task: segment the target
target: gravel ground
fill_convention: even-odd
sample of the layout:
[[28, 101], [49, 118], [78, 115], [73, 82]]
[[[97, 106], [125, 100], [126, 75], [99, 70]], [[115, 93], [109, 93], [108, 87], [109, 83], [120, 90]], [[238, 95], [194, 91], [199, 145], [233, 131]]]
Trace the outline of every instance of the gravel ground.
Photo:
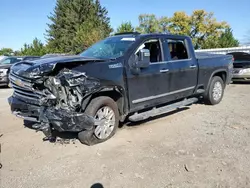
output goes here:
[[[54, 144], [42, 141], [43, 134], [24, 127], [22, 121], [11, 114], [6, 99], [12, 93], [12, 89], [0, 89], [0, 131], [1, 153], [0, 160], [3, 166], [0, 172], [0, 187], [11, 188], [35, 188], [39, 187], [54, 188], [84, 188], [97, 187], [111, 188], [115, 187], [122, 188], [148, 187], [161, 188], [201, 188], [250, 188], [250, 104], [249, 99], [250, 85], [244, 84], [237, 84], [227, 87], [223, 101], [219, 105], [213, 106], [206, 106], [201, 104], [193, 105], [188, 109], [173, 113], [143, 123], [122, 127], [113, 138], [104, 143], [90, 147], [83, 145], [76, 139], [67, 144], [59, 142]], [[98, 186], [97, 182], [103, 185]]]

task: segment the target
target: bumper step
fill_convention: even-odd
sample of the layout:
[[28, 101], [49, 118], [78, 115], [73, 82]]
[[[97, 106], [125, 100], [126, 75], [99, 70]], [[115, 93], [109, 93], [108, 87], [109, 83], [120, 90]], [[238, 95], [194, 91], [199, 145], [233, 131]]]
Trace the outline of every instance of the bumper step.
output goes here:
[[148, 117], [153, 117], [159, 115], [170, 112], [171, 111], [175, 110], [179, 108], [187, 106], [197, 102], [198, 100], [198, 98], [188, 98], [190, 99], [185, 99], [182, 101], [181, 101], [171, 104], [162, 107], [156, 108], [152, 108], [154, 109], [144, 112], [140, 113], [136, 113], [129, 117], [129, 120], [132, 121], [140, 121], [150, 118]]

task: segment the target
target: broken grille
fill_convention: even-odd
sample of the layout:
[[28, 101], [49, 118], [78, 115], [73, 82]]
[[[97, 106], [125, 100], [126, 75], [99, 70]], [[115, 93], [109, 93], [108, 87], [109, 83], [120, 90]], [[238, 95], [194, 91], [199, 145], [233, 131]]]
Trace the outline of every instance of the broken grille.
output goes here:
[[30, 82], [22, 78], [17, 76], [12, 73], [11, 72], [9, 79], [10, 77], [10, 82], [12, 87], [14, 90], [14, 91], [13, 95], [23, 100], [28, 103], [35, 104], [39, 105], [39, 101], [42, 96], [42, 95], [36, 92], [32, 89], [32, 86]]

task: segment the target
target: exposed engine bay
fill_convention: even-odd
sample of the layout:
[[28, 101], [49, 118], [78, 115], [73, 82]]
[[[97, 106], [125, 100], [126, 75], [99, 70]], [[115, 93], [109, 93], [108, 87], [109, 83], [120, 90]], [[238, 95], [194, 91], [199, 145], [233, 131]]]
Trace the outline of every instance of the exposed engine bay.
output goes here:
[[[36, 101], [39, 108], [38, 112], [37, 123], [32, 127], [43, 131], [46, 136], [44, 140], [53, 140], [54, 138], [52, 132], [54, 128], [58, 131], [72, 131], [93, 130], [94, 126], [94, 118], [87, 115], [83, 113], [82, 105], [85, 99], [89, 97], [90, 94], [96, 91], [100, 88], [100, 82], [96, 79], [88, 77], [85, 73], [80, 72], [64, 68], [57, 75], [44, 76], [35, 80], [31, 83], [28, 83], [22, 80], [22, 78], [17, 78], [12, 74], [10, 77], [11, 83], [14, 89], [14, 93], [13, 96], [27, 103], [31, 103], [32, 94], [28, 94], [31, 92], [35, 94], [40, 96]], [[16, 115], [23, 116], [22, 112], [16, 112]]]

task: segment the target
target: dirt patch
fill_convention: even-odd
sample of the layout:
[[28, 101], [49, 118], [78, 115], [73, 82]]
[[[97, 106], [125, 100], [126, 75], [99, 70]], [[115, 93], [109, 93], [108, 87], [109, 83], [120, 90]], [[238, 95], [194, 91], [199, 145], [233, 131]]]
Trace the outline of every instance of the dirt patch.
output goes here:
[[224, 98], [220, 105], [208, 106], [199, 104], [193, 105], [188, 109], [149, 121], [124, 127], [111, 139], [104, 143], [90, 147], [83, 145], [77, 140], [71, 140], [65, 144], [63, 140], [54, 144], [42, 141], [43, 134], [28, 128], [24, 128], [22, 120], [11, 115], [6, 99], [11, 93], [11, 89], [0, 89], [0, 128], [1, 156], [0, 161], [3, 166], [0, 171], [1, 187], [22, 187], [26, 188], [37, 187], [64, 188], [77, 187], [85, 188], [101, 186], [105, 188], [112, 187], [151, 187], [170, 188], [177, 187], [181, 188], [208, 187], [214, 188], [218, 187], [250, 187], [250, 104], [249, 99], [250, 85], [231, 85], [226, 89]]

